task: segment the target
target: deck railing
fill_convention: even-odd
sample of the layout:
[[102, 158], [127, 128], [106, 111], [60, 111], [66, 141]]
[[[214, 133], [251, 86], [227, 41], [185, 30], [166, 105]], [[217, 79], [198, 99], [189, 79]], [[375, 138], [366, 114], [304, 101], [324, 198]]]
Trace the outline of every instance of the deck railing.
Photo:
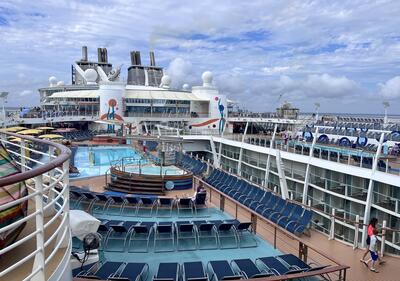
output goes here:
[[[71, 242], [69, 222], [69, 164], [70, 150], [63, 145], [44, 140], [40, 140], [35, 138], [11, 133], [0, 132], [1, 140], [22, 171], [13, 175], [0, 178], [0, 188], [10, 185], [24, 183], [28, 191], [27, 196], [11, 201], [0, 206], [0, 213], [26, 201], [28, 205], [28, 211], [26, 216], [20, 219], [0, 228], [0, 236], [22, 224], [26, 224], [22, 232], [16, 241], [0, 250], [0, 280], [32, 280], [36, 281], [53, 280], [58, 280], [68, 266], [71, 248]], [[20, 142], [7, 141], [7, 137], [19, 137]]]

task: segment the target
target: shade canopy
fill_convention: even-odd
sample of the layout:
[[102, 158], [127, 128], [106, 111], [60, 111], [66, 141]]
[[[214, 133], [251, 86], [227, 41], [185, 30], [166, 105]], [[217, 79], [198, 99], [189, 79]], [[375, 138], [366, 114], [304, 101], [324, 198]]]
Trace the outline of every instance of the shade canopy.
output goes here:
[[68, 132], [77, 131], [77, 129], [73, 128], [59, 128], [57, 129], [52, 132], [57, 133], [61, 133]]
[[25, 130], [19, 131], [16, 133], [23, 135], [37, 135], [43, 132], [41, 131], [43, 130], [33, 129], [27, 129]]
[[16, 132], [27, 129], [24, 127], [18, 126], [14, 126], [16, 127], [11, 127], [3, 129], [2, 129], [3, 131], [12, 132]]
[[52, 127], [42, 126], [44, 127], [39, 127], [35, 129], [42, 130], [54, 130], [54, 128]]
[[44, 139], [63, 139], [64, 137], [64, 136], [56, 134], [43, 134], [45, 135], [41, 135], [37, 138]]

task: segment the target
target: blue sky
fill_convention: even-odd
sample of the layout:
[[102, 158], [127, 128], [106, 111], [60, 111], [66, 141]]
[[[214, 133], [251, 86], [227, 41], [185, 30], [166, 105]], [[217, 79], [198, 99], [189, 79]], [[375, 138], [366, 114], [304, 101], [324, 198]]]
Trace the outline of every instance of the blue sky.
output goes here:
[[179, 89], [184, 82], [193, 85], [201, 83], [201, 73], [207, 69], [213, 72], [215, 85], [231, 99], [239, 101], [244, 108], [257, 111], [272, 111], [283, 101], [289, 101], [304, 111], [312, 111], [316, 101], [321, 104], [321, 112], [383, 113], [382, 101], [390, 101], [389, 113], [397, 114], [400, 102], [400, 3], [394, 0], [362, 1], [309, 1], [305, 0], [281, 1], [143, 1], [110, 0], [106, 1], [44, 1], [2, 0], [0, 4], [0, 91], [10, 91], [9, 105], [32, 105], [38, 103], [37, 88], [48, 85], [48, 76], [52, 75], [70, 84], [70, 68], [73, 61], [80, 58], [82, 44], [89, 47], [89, 57], [96, 58], [96, 47], [107, 47], [110, 61], [116, 65], [124, 63], [123, 77], [129, 64], [129, 51], [136, 50], [142, 51], [142, 61], [148, 62], [147, 51], [155, 50], [157, 64], [161, 65], [172, 78], [173, 85]]

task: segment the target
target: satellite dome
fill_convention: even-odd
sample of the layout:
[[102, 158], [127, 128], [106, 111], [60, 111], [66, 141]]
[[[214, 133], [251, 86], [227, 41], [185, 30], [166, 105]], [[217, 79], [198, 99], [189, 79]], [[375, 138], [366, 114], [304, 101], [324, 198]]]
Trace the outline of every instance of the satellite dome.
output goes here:
[[65, 85], [64, 81], [58, 81], [57, 84], [57, 86], [64, 86]]
[[202, 74], [203, 86], [212, 86], [213, 75], [212, 72], [208, 71], [206, 71]]
[[87, 82], [87, 84], [95, 84], [97, 79], [98, 75], [96, 71], [97, 70], [91, 69], [87, 69], [86, 71], [85, 69], [84, 75]]
[[55, 76], [51, 76], [50, 78], [49, 76], [49, 80], [50, 86], [55, 86], [57, 82], [57, 78]]
[[185, 91], [189, 91], [190, 87], [189, 84], [185, 83], [184, 85], [183, 83], [182, 89]]
[[161, 86], [166, 88], [170, 88], [169, 87], [171, 83], [171, 79], [170, 76], [166, 75], [163, 75], [161, 79]]

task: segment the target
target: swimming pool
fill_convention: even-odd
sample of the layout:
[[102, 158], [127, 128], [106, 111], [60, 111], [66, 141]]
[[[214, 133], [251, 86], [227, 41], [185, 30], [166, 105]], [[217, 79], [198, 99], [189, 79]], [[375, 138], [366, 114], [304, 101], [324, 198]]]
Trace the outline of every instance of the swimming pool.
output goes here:
[[[131, 147], [127, 146], [94, 146], [92, 147], [78, 147], [74, 159], [74, 163], [80, 172], [79, 176], [75, 176], [72, 178], [82, 178], [103, 175], [107, 172], [112, 165], [123, 158], [129, 158], [125, 160], [125, 171], [132, 173], [141, 173], [151, 175], [183, 175], [184, 171], [175, 166], [160, 167], [150, 163], [145, 159], [142, 158], [141, 154]], [[141, 160], [141, 165], [138, 165], [138, 160]]]
[[78, 147], [78, 148], [75, 154], [74, 162], [80, 173], [78, 178], [95, 176], [104, 175], [113, 163], [125, 157], [129, 157], [137, 160], [141, 159], [141, 155], [136, 151], [132, 148], [127, 146], [97, 146], [93, 147]]

